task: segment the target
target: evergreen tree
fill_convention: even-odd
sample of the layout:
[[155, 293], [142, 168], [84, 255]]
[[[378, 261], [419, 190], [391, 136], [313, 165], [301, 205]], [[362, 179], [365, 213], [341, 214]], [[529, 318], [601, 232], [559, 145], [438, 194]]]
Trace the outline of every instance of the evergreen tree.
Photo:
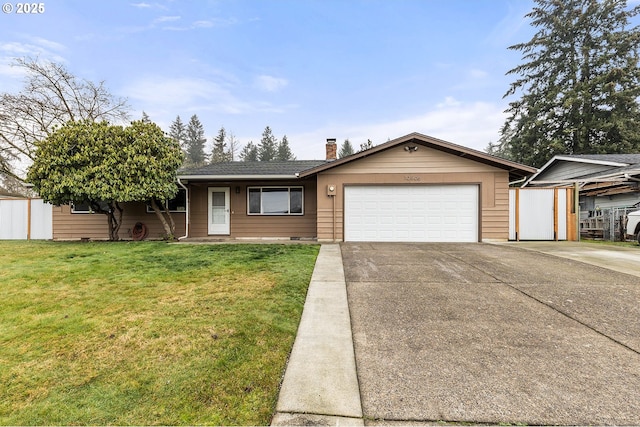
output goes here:
[[286, 161], [289, 160], [294, 160], [296, 159], [291, 150], [289, 146], [287, 137], [285, 134], [282, 139], [278, 144], [277, 149], [276, 160]]
[[231, 157], [227, 151], [227, 134], [225, 128], [221, 127], [217, 136], [213, 140], [213, 145], [211, 157], [211, 163], [217, 163], [229, 161]]
[[251, 141], [240, 151], [239, 157], [241, 161], [250, 162], [254, 162], [259, 160], [258, 155], [258, 147]]
[[522, 163], [541, 166], [555, 154], [622, 153], [640, 151], [640, 71], [638, 60], [640, 33], [638, 27], [628, 28], [630, 19], [640, 13], [640, 5], [628, 10], [625, 0], [535, 0], [536, 6], [527, 16], [538, 31], [529, 42], [512, 45], [509, 49], [522, 52], [523, 63], [506, 74], [520, 76], [511, 85], [505, 97], [521, 92], [521, 99], [510, 103], [507, 111], [510, 115], [503, 126], [499, 146], [490, 145], [494, 153]]
[[170, 126], [169, 136], [172, 140], [179, 144], [186, 156], [186, 128], [181, 119], [179, 114]]
[[338, 154], [339, 158], [341, 158], [354, 154], [354, 150], [352, 145], [349, 140], [350, 139], [345, 139], [345, 140], [341, 146], [340, 150]]
[[278, 142], [276, 138], [273, 136], [272, 131], [268, 125], [263, 132], [261, 140], [258, 146], [258, 161], [271, 161], [275, 159], [277, 154], [277, 146]]
[[185, 143], [186, 149], [186, 154], [185, 165], [191, 167], [196, 167], [204, 165], [206, 161], [206, 158], [204, 148], [206, 141], [204, 129], [196, 114], [191, 117], [186, 129], [186, 139]]

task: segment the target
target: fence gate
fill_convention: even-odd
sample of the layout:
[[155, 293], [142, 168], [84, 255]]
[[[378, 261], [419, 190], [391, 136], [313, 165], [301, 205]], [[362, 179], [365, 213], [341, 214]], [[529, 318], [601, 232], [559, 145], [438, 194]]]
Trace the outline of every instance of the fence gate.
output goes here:
[[43, 239], [48, 240], [53, 238], [52, 225], [52, 205], [46, 203], [41, 199], [0, 199], [0, 239], [12, 239], [16, 240], [39, 239]]
[[574, 239], [572, 229], [573, 223], [570, 218], [575, 218], [575, 214], [571, 212], [571, 190], [560, 188], [545, 189], [533, 188], [511, 188], [509, 192], [509, 240], [561, 240]]

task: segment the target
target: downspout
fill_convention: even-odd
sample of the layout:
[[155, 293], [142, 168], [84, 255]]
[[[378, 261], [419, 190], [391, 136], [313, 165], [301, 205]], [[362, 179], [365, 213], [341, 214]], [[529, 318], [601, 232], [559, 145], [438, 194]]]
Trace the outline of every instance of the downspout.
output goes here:
[[515, 181], [512, 181], [507, 184], [510, 186], [510, 187], [523, 182], [528, 178], [526, 177], [523, 178]]
[[180, 178], [177, 178], [177, 182], [179, 186], [183, 188], [185, 191], [186, 198], [185, 215], [185, 235], [177, 238], [179, 241], [188, 237], [189, 233], [189, 216], [190, 201], [188, 188], [181, 182]]

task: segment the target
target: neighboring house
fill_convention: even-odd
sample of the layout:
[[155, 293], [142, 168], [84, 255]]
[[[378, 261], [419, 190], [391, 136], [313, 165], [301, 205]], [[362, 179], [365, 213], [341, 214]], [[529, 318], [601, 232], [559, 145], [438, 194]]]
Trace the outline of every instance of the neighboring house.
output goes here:
[[640, 154], [608, 154], [604, 155], [595, 154], [591, 155], [556, 155], [524, 183], [522, 187], [573, 187], [578, 186], [579, 192], [580, 218], [582, 235], [610, 238], [610, 231], [619, 228], [625, 213], [640, 202]]
[[[392, 241], [473, 242], [487, 240], [507, 240], [509, 231], [509, 211], [508, 192], [509, 182], [520, 180], [534, 173], [536, 169], [421, 134], [413, 133], [338, 160], [335, 140], [327, 140], [325, 160], [250, 163], [238, 162], [218, 163], [199, 168], [179, 171], [178, 182], [183, 189], [179, 200], [170, 201], [179, 237], [214, 239], [315, 239], [319, 241]], [[54, 238], [106, 238], [105, 216], [81, 214], [79, 207], [60, 206], [54, 209]], [[127, 204], [121, 234], [125, 239], [136, 222], [143, 222], [150, 230], [149, 237], [160, 237], [163, 231], [153, 215], [141, 204]]]

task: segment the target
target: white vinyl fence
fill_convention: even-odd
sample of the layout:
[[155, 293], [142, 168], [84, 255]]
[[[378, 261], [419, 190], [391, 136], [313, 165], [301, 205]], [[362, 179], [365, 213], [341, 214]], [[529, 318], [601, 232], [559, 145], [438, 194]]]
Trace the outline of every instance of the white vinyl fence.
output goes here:
[[0, 239], [26, 240], [29, 239], [41, 239], [48, 240], [53, 238], [52, 225], [52, 205], [46, 203], [41, 199], [0, 199]]
[[571, 202], [568, 198], [569, 192], [565, 189], [511, 188], [509, 192], [509, 240], [568, 240], [568, 210], [571, 206]]

